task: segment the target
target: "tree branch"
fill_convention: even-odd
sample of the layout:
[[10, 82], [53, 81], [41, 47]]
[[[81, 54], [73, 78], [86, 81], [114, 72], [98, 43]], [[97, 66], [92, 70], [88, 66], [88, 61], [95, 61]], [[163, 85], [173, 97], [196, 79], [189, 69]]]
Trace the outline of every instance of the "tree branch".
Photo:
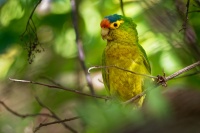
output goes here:
[[73, 117], [71, 118], [65, 119], [52, 122], [46, 123], [40, 123], [39, 126], [36, 127], [34, 131], [34, 133], [36, 132], [41, 128], [45, 126], [49, 126], [50, 125], [63, 123], [69, 121], [75, 120], [81, 118], [79, 117]]
[[183, 26], [183, 27], [180, 31], [179, 29], [179, 33], [181, 30], [185, 30], [187, 27], [188, 16], [189, 10], [190, 0], [187, 0], [186, 9], [185, 20]]
[[185, 72], [190, 70], [199, 65], [200, 65], [200, 61], [197, 62], [192, 64], [182, 69], [167, 77], [166, 76], [166, 81], [170, 80], [176, 77]]
[[[41, 102], [38, 97], [35, 97], [37, 101], [41, 107], [45, 108], [50, 111], [53, 117], [59, 121], [61, 121], [61, 119], [48, 107]], [[68, 128], [71, 132], [76, 133], [77, 133], [77, 131], [65, 123], [63, 122], [61, 123], [67, 130]], [[35, 128], [35, 132], [38, 130], [40, 129], [38, 129], [36, 130]], [[41, 124], [41, 123], [40, 122], [40, 124]]]
[[103, 69], [108, 68], [114, 68], [127, 72], [138, 75], [150, 78], [157, 79], [157, 77], [155, 76], [144, 74], [139, 73], [135, 72], [122, 68], [121, 68], [117, 66], [113, 65], [114, 66], [96, 66], [90, 67], [88, 70], [88, 72], [89, 74], [91, 70], [96, 69], [100, 69], [105, 68]]
[[120, 0], [120, 6], [123, 16], [125, 16], [124, 8], [123, 1], [124, 0]]
[[30, 17], [29, 15], [28, 21], [26, 25], [26, 29], [22, 34], [21, 36], [25, 36], [24, 35], [28, 29], [28, 26], [30, 23], [31, 20], [33, 24], [32, 17], [37, 7], [42, 1], [43, 0], [39, 0], [36, 4], [31, 12]]
[[46, 84], [32, 81], [27, 80], [23, 80], [10, 78], [8, 79], [15, 82], [19, 82], [26, 83], [35, 84], [43, 86], [50, 88], [54, 88], [62, 90], [71, 92], [77, 94], [90, 97], [97, 98], [98, 99], [109, 100], [109, 97], [100, 96], [88, 94], [86, 93], [84, 93], [80, 91], [68, 88], [66, 88], [59, 86]]
[[[27, 22], [25, 31], [21, 34], [21, 41], [23, 41], [25, 45], [25, 47], [28, 53], [28, 60], [30, 64], [32, 63], [34, 58], [35, 58], [35, 55], [33, 54], [41, 52], [41, 49], [38, 48], [38, 45], [41, 45], [38, 38], [37, 34], [37, 30], [32, 18], [35, 11], [37, 7], [41, 2], [43, 0], [39, 0], [36, 4], [32, 10]], [[45, 50], [41, 47], [43, 51]]]
[[0, 101], [0, 103], [7, 111], [16, 116], [23, 118], [31, 117], [40, 116], [44, 116], [54, 118], [51, 114], [43, 113], [29, 114], [20, 114], [17, 112], [8, 107], [3, 101]]
[[76, 36], [76, 42], [78, 49], [79, 60], [82, 68], [84, 72], [86, 79], [88, 85], [90, 90], [91, 94], [94, 94], [94, 90], [91, 79], [90, 75], [87, 73], [87, 69], [84, 61], [85, 60], [84, 57], [83, 47], [82, 47], [83, 45], [81, 40], [80, 37], [78, 29], [78, 22], [77, 13], [76, 6], [76, 2], [75, 0], [71, 0], [72, 14], [72, 18], [75, 32]]
[[0, 101], [0, 104], [9, 112], [18, 117], [24, 118], [31, 117], [40, 116], [44, 116], [52, 118], [57, 120], [57, 121], [49, 123], [46, 124], [48, 125], [44, 124], [40, 124], [34, 131], [35, 132], [41, 128], [43, 126], [45, 126], [58, 123], [62, 123], [67, 129], [69, 129], [71, 132], [76, 133], [78, 132], [76, 131], [65, 123], [64, 122], [77, 119], [80, 117], [75, 117], [68, 119], [61, 120], [51, 109], [46, 106], [36, 97], [37, 102], [38, 102], [41, 107], [45, 108], [51, 112], [51, 114], [46, 113], [42, 113], [28, 114], [21, 114], [15, 111], [10, 108], [2, 101]]
[[197, 71], [192, 73], [186, 74], [175, 78], [173, 79], [183, 78], [196, 75], [200, 74], [200, 71]]
[[200, 10], [195, 10], [193, 11], [189, 11], [188, 13], [200, 12]]

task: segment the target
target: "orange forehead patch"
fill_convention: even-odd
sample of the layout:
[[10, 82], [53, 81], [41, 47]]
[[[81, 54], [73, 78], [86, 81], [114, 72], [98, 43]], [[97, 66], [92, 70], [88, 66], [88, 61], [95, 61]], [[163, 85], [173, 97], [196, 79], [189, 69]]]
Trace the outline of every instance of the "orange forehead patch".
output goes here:
[[106, 18], [102, 20], [100, 24], [101, 28], [109, 28], [110, 27], [110, 23], [108, 19]]

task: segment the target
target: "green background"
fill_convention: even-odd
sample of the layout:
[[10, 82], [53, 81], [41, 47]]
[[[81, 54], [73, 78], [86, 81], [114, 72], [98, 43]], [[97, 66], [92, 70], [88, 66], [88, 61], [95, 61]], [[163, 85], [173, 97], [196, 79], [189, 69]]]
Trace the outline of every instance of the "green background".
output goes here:
[[[33, 62], [29, 65], [27, 47], [25, 42], [35, 38], [33, 34], [23, 37], [25, 41], [21, 41], [21, 35], [25, 30], [30, 14], [37, 2], [36, 0], [0, 0], [0, 100], [5, 102], [10, 108], [22, 114], [28, 114], [45, 112], [49, 112], [37, 104], [34, 97], [38, 96], [44, 104], [50, 108], [63, 119], [77, 116], [81, 116], [80, 120], [75, 120], [67, 123], [79, 132], [86, 132], [90, 133], [101, 132], [113, 132], [121, 126], [126, 125], [130, 122], [139, 123], [144, 123], [144, 116], [141, 110], [135, 109], [124, 108], [119, 105], [89, 97], [82, 96], [77, 94], [65, 91], [32, 84], [13, 82], [8, 79], [10, 78], [21, 79], [35, 81], [52, 85], [51, 80], [65, 87], [76, 89], [85, 93], [90, 93], [83, 71], [78, 58], [78, 53], [77, 46], [75, 41], [76, 37], [73, 25], [71, 5], [69, 0], [43, 0], [34, 13], [32, 19], [36, 27], [36, 32], [40, 43], [37, 47], [41, 52], [37, 53], [33, 52]], [[186, 19], [186, 0], [150, 0], [145, 0], [141, 1], [133, 0], [124, 0], [124, 12], [127, 17], [132, 17], [137, 26], [139, 42], [145, 49], [152, 68], [152, 76], [163, 75], [163, 70], [167, 76], [199, 60], [200, 58], [200, 47], [199, 43], [200, 29], [200, 25], [199, 12], [188, 13], [187, 28], [183, 30], [183, 25]], [[122, 14], [119, 0], [77, 0], [78, 30], [82, 41], [85, 58], [84, 62], [87, 68], [101, 64], [101, 56], [107, 41], [103, 41], [100, 34], [100, 23], [104, 16], [117, 13]], [[154, 116], [163, 119], [170, 114], [170, 105], [163, 95], [167, 91], [172, 91], [182, 89], [199, 90], [200, 82], [199, 74], [184, 77], [168, 81], [166, 88], [160, 87], [152, 90], [147, 98], [147, 105], [150, 116]], [[0, 132], [5, 133], [29, 133], [28, 131], [40, 124], [38, 123], [54, 121], [52, 119], [40, 117], [41, 116], [22, 119], [10, 113], [0, 106]], [[109, 96], [101, 81], [101, 70], [92, 70], [90, 74], [96, 95], [100, 95]], [[60, 133], [71, 132], [59, 124], [54, 125], [41, 128], [38, 132]], [[200, 7], [200, 1], [190, 1], [189, 11], [198, 11]], [[197, 67], [184, 74], [188, 74], [200, 71]]]

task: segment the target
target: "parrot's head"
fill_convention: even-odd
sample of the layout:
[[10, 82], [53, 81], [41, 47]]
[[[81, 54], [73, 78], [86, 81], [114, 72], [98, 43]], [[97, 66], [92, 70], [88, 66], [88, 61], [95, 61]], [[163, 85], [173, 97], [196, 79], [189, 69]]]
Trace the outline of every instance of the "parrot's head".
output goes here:
[[102, 20], [100, 24], [101, 28], [101, 34], [102, 38], [107, 40], [109, 41], [123, 39], [128, 39], [132, 37], [133, 39], [133, 36], [137, 36], [136, 25], [133, 21], [132, 18], [125, 17], [121, 15], [115, 14], [113, 15], [107, 16]]

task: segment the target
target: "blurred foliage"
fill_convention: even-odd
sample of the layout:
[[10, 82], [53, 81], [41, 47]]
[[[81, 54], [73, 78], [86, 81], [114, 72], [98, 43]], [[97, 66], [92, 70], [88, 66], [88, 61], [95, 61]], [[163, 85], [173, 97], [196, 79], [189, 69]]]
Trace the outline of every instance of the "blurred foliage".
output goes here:
[[[77, 47], [75, 40], [75, 34], [72, 21], [71, 7], [70, 0], [43, 0], [34, 13], [32, 18], [37, 30], [37, 35], [43, 51], [39, 53], [35, 53], [35, 57], [32, 64], [28, 64], [28, 54], [26, 50], [26, 45], [20, 39], [22, 34], [26, 29], [26, 25], [34, 6], [38, 2], [35, 0], [0, 0], [0, 99], [6, 103], [12, 109], [23, 114], [43, 112], [43, 110], [33, 98], [37, 95], [45, 105], [49, 107], [63, 119], [75, 116], [80, 115], [82, 119], [68, 122], [70, 126], [80, 132], [94, 133], [99, 132], [126, 132], [118, 129], [126, 128], [128, 133], [127, 125], [133, 124], [132, 129], [138, 127], [145, 128], [151, 120], [146, 118], [156, 118], [155, 123], [161, 120], [165, 120], [172, 117], [171, 101], [162, 94], [170, 90], [177, 90], [177, 88], [187, 89], [193, 91], [193, 89], [199, 90], [200, 82], [200, 78], [199, 74], [182, 78], [175, 79], [168, 82], [168, 87], [164, 89], [161, 87], [151, 90], [146, 99], [146, 105], [144, 109], [134, 109], [130, 106], [125, 107], [118, 103], [114, 103], [110, 101], [106, 102], [102, 100], [98, 100], [94, 98], [90, 98], [62, 90], [52, 89], [42, 86], [19, 83], [14, 83], [8, 80], [9, 77], [20, 79], [24, 79], [38, 81], [49, 84], [53, 84], [50, 79], [63, 86], [89, 93], [89, 92], [83, 71], [79, 63]], [[152, 67], [152, 75], [162, 75], [163, 69], [167, 76], [182, 68], [191, 64], [200, 59], [200, 42], [199, 12], [194, 12], [188, 13], [188, 17], [186, 29], [182, 29], [185, 21], [187, 0], [145, 0], [141, 1], [135, 0], [124, 0], [124, 7], [125, 15], [133, 18], [137, 26], [139, 37], [139, 41], [146, 51]], [[99, 25], [102, 18], [110, 14], [121, 14], [120, 4], [119, 0], [77, 0], [78, 18], [79, 31], [83, 43], [83, 47], [85, 55], [85, 63], [87, 68], [101, 64], [101, 58], [102, 52], [106, 44], [101, 38]], [[0, 132], [5, 133], [14, 133], [27, 133], [42, 122], [40, 117], [21, 119], [12, 115], [0, 106]], [[97, 95], [108, 95], [102, 84], [99, 81], [101, 74], [100, 70], [95, 71], [93, 70], [91, 74], [94, 87]], [[63, 126], [56, 124], [56, 125], [45, 127], [37, 132], [66, 132]], [[200, 7], [199, 0], [190, 0], [189, 11], [198, 11]], [[200, 70], [196, 68], [191, 71], [186, 73], [190, 73]], [[188, 98], [196, 98], [189, 94]], [[170, 127], [160, 125], [164, 129]]]

